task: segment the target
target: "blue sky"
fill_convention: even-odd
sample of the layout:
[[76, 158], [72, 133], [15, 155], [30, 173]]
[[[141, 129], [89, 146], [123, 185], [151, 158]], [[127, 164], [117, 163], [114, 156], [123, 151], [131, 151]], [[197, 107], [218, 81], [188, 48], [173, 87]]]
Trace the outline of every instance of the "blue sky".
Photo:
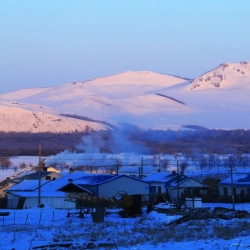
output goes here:
[[194, 78], [224, 62], [250, 61], [250, 34], [249, 29], [250, 17], [249, 13], [250, 7], [250, 0], [220, 0], [216, 1], [186, 0], [176, 0], [172, 1], [164, 0], [104, 0], [71, 0], [0, 0], [0, 81], [1, 85], [0, 94], [23, 88], [29, 88], [61, 85], [67, 82], [90, 79], [119, 73], [130, 70], [134, 71], [145, 70]]

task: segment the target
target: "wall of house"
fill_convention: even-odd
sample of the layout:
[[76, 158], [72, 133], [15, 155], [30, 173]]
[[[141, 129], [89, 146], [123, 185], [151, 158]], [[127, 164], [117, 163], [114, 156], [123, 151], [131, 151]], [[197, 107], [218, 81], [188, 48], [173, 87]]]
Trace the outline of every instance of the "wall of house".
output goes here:
[[[61, 177], [61, 175], [55, 172], [52, 173], [47, 176], [51, 176], [50, 177], [51, 180], [56, 179], [62, 178]], [[46, 177], [45, 177], [41, 179], [46, 179]]]
[[[74, 209], [76, 206], [74, 202], [65, 201], [65, 197], [41, 197], [41, 204], [48, 205], [53, 208], [60, 209]], [[8, 194], [8, 204], [7, 208], [12, 209], [17, 209], [17, 207], [20, 197], [12, 194]], [[23, 207], [25, 209], [35, 207], [39, 206], [38, 205], [38, 197], [26, 197], [25, 200]]]
[[150, 183], [150, 193], [163, 194], [167, 193], [166, 192], [166, 190], [165, 183], [153, 182], [154, 183]]
[[96, 186], [82, 185], [81, 185], [84, 189], [88, 190], [93, 193], [94, 196], [98, 196], [98, 187]]
[[111, 197], [115, 196], [118, 192], [125, 192], [128, 194], [136, 194], [149, 195], [149, 184], [135, 179], [124, 176], [120, 177], [120, 178], [110, 181], [99, 186], [99, 188], [98, 192], [100, 197]]
[[[234, 194], [234, 195], [238, 196], [240, 198], [242, 191], [243, 189], [244, 194], [244, 198], [248, 200], [250, 200], [250, 186], [246, 187], [241, 187], [233, 186], [234, 192], [233, 190]], [[232, 187], [230, 185], [224, 186], [219, 186], [219, 196], [222, 197], [231, 197], [232, 193]]]

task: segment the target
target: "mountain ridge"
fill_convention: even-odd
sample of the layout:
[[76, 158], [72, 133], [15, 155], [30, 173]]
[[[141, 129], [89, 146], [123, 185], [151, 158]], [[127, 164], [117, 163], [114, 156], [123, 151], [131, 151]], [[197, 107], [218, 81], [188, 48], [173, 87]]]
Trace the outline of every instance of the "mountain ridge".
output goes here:
[[[222, 128], [226, 129], [243, 128], [250, 128], [250, 118], [249, 114], [250, 102], [248, 97], [250, 88], [250, 62], [241, 62], [236, 64], [228, 63], [224, 63], [192, 80], [188, 80], [174, 76], [161, 74], [149, 71], [129, 71], [114, 75], [97, 78], [91, 80], [85, 81], [70, 82], [59, 86], [19, 90], [6, 94], [0, 95], [0, 105], [12, 107], [17, 106], [30, 111], [40, 111], [41, 107], [45, 113], [60, 117], [61, 113], [88, 117], [94, 120], [103, 121], [116, 125], [120, 123], [129, 123], [137, 125], [143, 128], [160, 129], [166, 129], [166, 124], [174, 127], [189, 124], [211, 128]], [[76, 124], [73, 126], [76, 130], [83, 129], [83, 125]], [[101, 128], [93, 124], [91, 125], [97, 129], [107, 129], [107, 127]], [[13, 115], [13, 120], [18, 116]], [[62, 121], [66, 123], [70, 121]]]

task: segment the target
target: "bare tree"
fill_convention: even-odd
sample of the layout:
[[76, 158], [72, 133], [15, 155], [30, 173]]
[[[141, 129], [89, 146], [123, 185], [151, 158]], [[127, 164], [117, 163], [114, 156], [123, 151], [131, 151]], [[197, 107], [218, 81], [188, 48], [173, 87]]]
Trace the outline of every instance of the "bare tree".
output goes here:
[[207, 164], [207, 158], [204, 156], [203, 156], [199, 159], [198, 160], [198, 165], [200, 170], [204, 170], [202, 169], [206, 168]]
[[13, 168], [13, 169], [15, 172], [16, 173], [18, 169], [18, 166], [14, 165]]
[[210, 171], [214, 166], [215, 168], [215, 155], [213, 154], [209, 154], [208, 159], [207, 157], [207, 161]]
[[11, 164], [12, 166], [12, 163], [9, 158], [10, 157], [1, 157], [0, 160], [0, 164], [2, 168], [2, 170], [6, 169], [7, 171], [7, 169]]
[[21, 170], [25, 169], [26, 165], [25, 162], [21, 162], [20, 164], [19, 162], [19, 167]]
[[157, 166], [159, 162], [159, 155], [153, 155], [152, 160], [151, 158], [152, 164], [153, 166]]
[[182, 161], [180, 165], [180, 169], [183, 174], [184, 174], [185, 171], [188, 167], [189, 166], [188, 161]]
[[164, 158], [160, 160], [161, 167], [165, 169], [167, 169], [169, 166], [169, 160], [166, 158]]

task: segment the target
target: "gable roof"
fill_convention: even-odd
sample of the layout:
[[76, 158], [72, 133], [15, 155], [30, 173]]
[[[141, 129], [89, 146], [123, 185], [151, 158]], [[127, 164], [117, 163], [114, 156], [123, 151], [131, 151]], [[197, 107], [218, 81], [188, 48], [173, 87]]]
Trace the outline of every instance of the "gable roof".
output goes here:
[[113, 180], [118, 179], [122, 177], [123, 177], [136, 180], [142, 182], [149, 184], [143, 180], [129, 176], [128, 176], [124, 174], [120, 175], [104, 174], [90, 174], [83, 176], [80, 178], [75, 180], [74, 183], [79, 185], [83, 185], [96, 186], [100, 185]]
[[175, 187], [179, 185], [188, 179], [190, 178], [182, 174], [171, 174], [172, 176], [172, 178], [170, 178], [166, 181], [165, 186], [168, 187]]
[[[38, 180], [25, 180], [17, 184], [12, 186], [5, 190], [7, 192], [24, 191], [33, 191], [37, 189], [38, 189], [39, 184]], [[47, 183], [51, 181], [49, 180], [41, 180], [41, 186], [45, 185]]]
[[[233, 185], [242, 186], [250, 186], [250, 174], [246, 173], [241, 173], [243, 174], [234, 174], [232, 175], [233, 179]], [[231, 185], [231, 175], [221, 181], [219, 184], [219, 186], [227, 185]]]
[[69, 173], [63, 177], [52, 181], [43, 186], [42, 189], [43, 192], [47, 192], [56, 191], [65, 186], [69, 183], [69, 179], [70, 179], [74, 182], [77, 179], [83, 176], [83, 175], [87, 175], [89, 174], [83, 171], [76, 171], [72, 173]]

